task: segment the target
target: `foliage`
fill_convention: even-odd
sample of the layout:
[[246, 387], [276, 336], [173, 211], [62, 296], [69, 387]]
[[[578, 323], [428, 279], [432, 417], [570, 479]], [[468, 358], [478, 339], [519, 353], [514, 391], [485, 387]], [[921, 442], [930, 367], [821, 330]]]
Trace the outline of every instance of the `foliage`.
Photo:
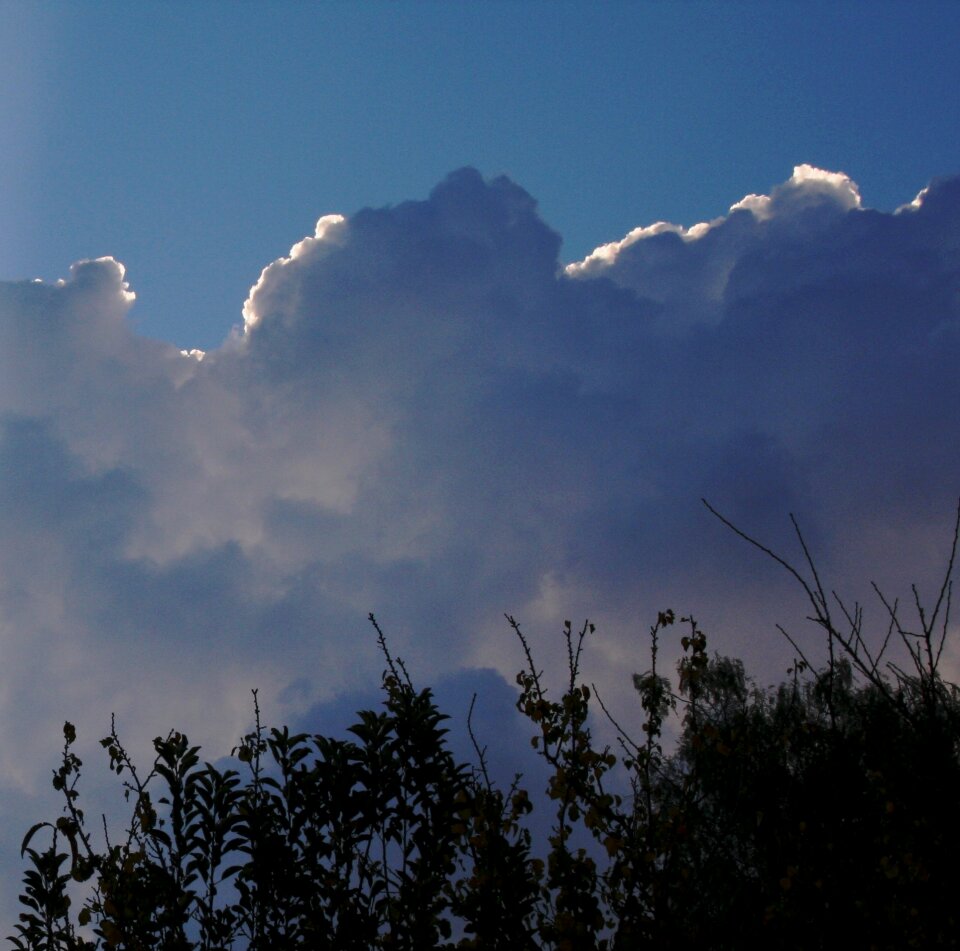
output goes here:
[[[960, 879], [956, 866], [960, 834], [960, 690], [941, 675], [939, 666], [948, 624], [953, 556], [938, 601], [928, 616], [916, 598], [918, 628], [904, 626], [896, 603], [888, 604], [888, 637], [872, 654], [862, 633], [862, 611], [827, 599], [811, 561], [812, 582], [764, 548], [798, 577], [827, 640], [827, 664], [818, 670], [800, 653], [782, 684], [762, 689], [748, 677], [740, 660], [708, 655], [706, 638], [695, 621], [662, 611], [650, 631], [650, 666], [635, 678], [642, 736], [634, 738], [611, 715], [579, 671], [583, 646], [594, 627], [563, 628], [569, 677], [557, 697], [550, 694], [517, 621], [508, 618], [525, 654], [516, 706], [532, 725], [534, 753], [550, 766], [547, 789], [527, 791], [518, 779], [504, 789], [489, 776], [484, 749], [475, 742], [475, 763], [459, 763], [446, 745], [444, 720], [429, 690], [417, 690], [376, 627], [387, 663], [382, 710], [360, 712], [347, 740], [263, 728], [259, 721], [236, 749], [234, 768], [217, 769], [179, 732], [155, 739], [155, 760], [146, 776], [137, 771], [113, 727], [102, 744], [133, 808], [121, 841], [95, 846], [79, 801], [75, 730], [65, 724], [63, 760], [53, 782], [65, 799], [64, 815], [31, 828], [25, 839], [24, 911], [10, 941], [18, 949], [389, 949], [472, 948], [508, 949], [861, 948], [955, 947], [959, 930], [953, 897]], [[680, 627], [681, 657], [673, 680], [657, 667], [661, 640]], [[616, 746], [599, 744], [591, 705], [608, 717]], [[534, 809], [547, 811], [550, 829], [545, 841], [535, 840], [529, 818]], [[895, 634], [911, 667], [883, 660]], [[45, 849], [32, 845], [40, 832], [50, 836]]]

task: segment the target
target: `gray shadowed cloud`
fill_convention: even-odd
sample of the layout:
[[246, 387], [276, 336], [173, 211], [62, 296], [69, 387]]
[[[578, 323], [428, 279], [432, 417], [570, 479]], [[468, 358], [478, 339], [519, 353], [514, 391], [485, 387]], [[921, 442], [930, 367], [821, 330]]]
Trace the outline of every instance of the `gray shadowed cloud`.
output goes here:
[[76, 264], [65, 282], [0, 284], [0, 636], [5, 661], [0, 710], [11, 729], [0, 740], [4, 782], [25, 792], [43, 787], [64, 718], [94, 739], [113, 711], [136, 744], [176, 724], [198, 740], [228, 748], [248, 723], [248, 688], [258, 686], [270, 721], [294, 716], [375, 682], [381, 666], [365, 615], [374, 610], [422, 684], [465, 668], [494, 668], [510, 679], [520, 659], [501, 615], [508, 610], [525, 622], [549, 668], [562, 619], [589, 615], [600, 623], [589, 674], [625, 700], [631, 671], [644, 663], [637, 636], [665, 606], [695, 612], [722, 651], [747, 652], [776, 676], [787, 663], [772, 624], [798, 617], [780, 576], [722, 530], [699, 506], [701, 495], [775, 544], [789, 544], [787, 512], [797, 511], [826, 567], [865, 598], [868, 580], [926, 580], [941, 556], [959, 487], [960, 179], [939, 180], [893, 215], [868, 210], [849, 178], [800, 166], [789, 181], [703, 225], [645, 227], [565, 268], [559, 259], [560, 238], [538, 217], [535, 201], [515, 183], [462, 169], [441, 182], [426, 200], [320, 219], [317, 231], [263, 271], [243, 309], [243, 321], [214, 352], [190, 355], [135, 335], [126, 317], [133, 300], [121, 265], [109, 258]]

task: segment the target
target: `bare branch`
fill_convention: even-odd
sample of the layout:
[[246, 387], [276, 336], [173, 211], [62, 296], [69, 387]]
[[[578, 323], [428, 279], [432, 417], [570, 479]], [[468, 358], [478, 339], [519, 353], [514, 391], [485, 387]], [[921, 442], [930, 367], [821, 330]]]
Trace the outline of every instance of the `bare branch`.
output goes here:
[[639, 752], [640, 747], [626, 732], [612, 715], [605, 705], [595, 684], [591, 683], [591, 689], [601, 709], [609, 721], [618, 732], [621, 744], [626, 749], [627, 743], [635, 752]]
[[938, 668], [947, 633], [952, 603], [952, 579], [947, 588], [946, 600], [944, 617], [941, 634], [935, 660], [935, 668]]
[[545, 696], [545, 692], [542, 687], [540, 677], [541, 672], [537, 672], [528, 642], [519, 625], [513, 616], [505, 614], [506, 619], [519, 639], [526, 658], [527, 666], [536, 689], [538, 698], [541, 699]]
[[813, 559], [803, 536], [796, 518], [791, 512], [789, 517], [794, 529], [815, 583], [820, 608], [827, 620], [829, 620], [829, 610], [827, 600]]
[[700, 499], [705, 507], [720, 521], [738, 536], [770, 557], [788, 571], [800, 584], [815, 608], [818, 607], [815, 593], [809, 584], [789, 562], [769, 548], [744, 532], [722, 515], [709, 504], [705, 498]]
[[[876, 659], [876, 666], [879, 666], [880, 661], [887, 648], [895, 626], [894, 618], [892, 617], [888, 626], [887, 632]], [[895, 600], [893, 607], [895, 613], [899, 602]]]
[[470, 740], [478, 759], [479, 768], [485, 784], [488, 791], [492, 789], [492, 785], [488, 770], [486, 758], [486, 746], [481, 747], [474, 733], [472, 722], [473, 714], [477, 697], [476, 691], [474, 692], [470, 704], [467, 717], [467, 729]]
[[934, 608], [930, 623], [934, 624], [945, 598], [949, 598], [949, 590], [957, 554], [960, 543], [960, 499], [958, 505], [950, 553], [947, 567], [936, 604]]
[[778, 624], [776, 626], [780, 632], [788, 641], [796, 652], [800, 659], [812, 672], [815, 669], [794, 639], [793, 639], [782, 625]]

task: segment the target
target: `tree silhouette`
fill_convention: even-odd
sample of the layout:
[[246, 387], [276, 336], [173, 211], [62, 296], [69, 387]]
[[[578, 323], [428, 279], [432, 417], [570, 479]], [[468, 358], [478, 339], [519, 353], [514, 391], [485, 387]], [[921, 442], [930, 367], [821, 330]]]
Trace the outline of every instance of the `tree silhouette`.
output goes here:
[[[907, 627], [896, 604], [883, 600], [889, 624], [878, 647], [867, 642], [860, 609], [828, 597], [800, 535], [809, 576], [731, 525], [733, 529], [793, 573], [806, 592], [827, 642], [827, 664], [818, 670], [799, 651], [782, 684], [761, 688], [738, 659], [708, 655], [706, 637], [694, 620], [661, 611], [650, 631], [650, 665], [633, 679], [639, 698], [639, 733], [634, 737], [582, 680], [579, 661], [593, 625], [563, 629], [569, 676], [558, 694], [550, 693], [517, 620], [507, 618], [525, 654], [516, 705], [532, 725], [532, 752], [550, 767], [545, 790], [496, 783], [477, 740], [473, 762], [459, 762], [446, 743], [445, 719], [429, 690], [417, 690], [371, 616], [386, 662], [381, 709], [360, 711], [345, 740], [262, 727], [254, 694], [256, 725], [234, 751], [234, 766], [218, 770], [179, 732], [156, 739], [150, 771], [138, 772], [113, 726], [101, 743], [132, 804], [129, 822], [115, 842], [106, 831], [98, 845], [81, 808], [74, 727], [65, 724], [63, 758], [53, 784], [65, 796], [62, 816], [29, 829], [22, 848], [28, 862], [13, 946], [22, 949], [418, 949], [437, 948], [548, 949], [923, 948], [956, 946], [960, 783], [960, 691], [941, 674], [960, 512], [945, 580], [929, 614], [915, 596], [916, 627]], [[678, 631], [682, 656], [672, 679], [657, 667], [660, 641]], [[600, 746], [593, 711], [608, 718], [617, 741]], [[534, 836], [529, 816], [538, 809], [551, 817], [545, 840]], [[898, 638], [907, 663], [893, 661], [891, 644]]]

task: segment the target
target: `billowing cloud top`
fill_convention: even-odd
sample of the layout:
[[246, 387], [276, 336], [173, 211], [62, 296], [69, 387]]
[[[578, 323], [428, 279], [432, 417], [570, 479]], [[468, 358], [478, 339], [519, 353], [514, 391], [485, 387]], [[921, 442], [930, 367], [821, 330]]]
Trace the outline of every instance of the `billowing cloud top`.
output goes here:
[[727, 216], [686, 229], [664, 223], [642, 228], [563, 268], [559, 238], [538, 216], [534, 200], [516, 184], [467, 169], [453, 173], [424, 200], [319, 219], [317, 231], [263, 271], [243, 308], [243, 323], [218, 349], [201, 356], [135, 336], [126, 317], [133, 299], [120, 264], [108, 258], [76, 264], [64, 282], [0, 284], [0, 635], [5, 665], [0, 710], [10, 728], [0, 741], [3, 782], [28, 791], [43, 784], [63, 718], [85, 723], [93, 736], [113, 710], [135, 742], [175, 725], [227, 747], [246, 723], [248, 688], [256, 685], [272, 720], [375, 680], [380, 666], [365, 614], [375, 610], [422, 682], [474, 665], [510, 673], [519, 662], [501, 617], [508, 610], [546, 637], [567, 617], [592, 616], [603, 632], [590, 659], [598, 680], [629, 690], [625, 672], [644, 665], [637, 633], [666, 605], [696, 612], [721, 649], [777, 665], [773, 623], [797, 617], [776, 573], [713, 523], [698, 504], [705, 495], [745, 526], [780, 545], [789, 511], [798, 512], [825, 566], [863, 595], [868, 578], [921, 578], [939, 561], [960, 484], [960, 243], [960, 178], [940, 180], [892, 215], [867, 209], [848, 176], [799, 166], [785, 184], [735, 203]]

